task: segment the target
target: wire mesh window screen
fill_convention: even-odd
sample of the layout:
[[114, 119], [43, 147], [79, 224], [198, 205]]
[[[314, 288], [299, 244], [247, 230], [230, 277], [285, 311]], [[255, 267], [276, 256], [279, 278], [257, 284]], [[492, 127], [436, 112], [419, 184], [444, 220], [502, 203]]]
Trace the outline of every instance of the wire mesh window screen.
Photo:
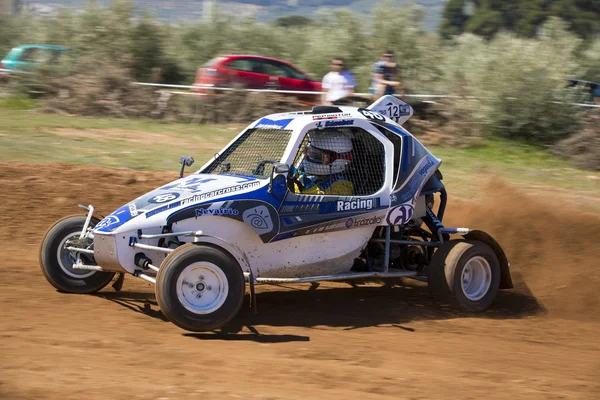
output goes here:
[[260, 177], [266, 177], [270, 175], [271, 171], [271, 165], [276, 162], [280, 162], [282, 156], [288, 143], [292, 131], [288, 130], [270, 129], [248, 129], [233, 145], [228, 148], [213, 161], [203, 172], [215, 174], [236, 174]]
[[299, 189], [301, 193], [310, 194], [322, 194], [365, 196], [374, 194], [382, 188], [385, 178], [385, 150], [383, 144], [369, 133], [359, 128], [335, 128], [335, 129], [310, 130], [303, 140], [294, 161], [294, 166], [299, 169], [299, 174], [305, 175], [309, 180], [306, 190]]

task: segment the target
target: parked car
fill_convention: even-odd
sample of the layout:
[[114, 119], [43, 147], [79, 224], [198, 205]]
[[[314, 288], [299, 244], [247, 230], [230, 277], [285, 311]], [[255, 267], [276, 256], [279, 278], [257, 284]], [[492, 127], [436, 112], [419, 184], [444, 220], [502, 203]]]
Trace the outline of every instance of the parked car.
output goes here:
[[[205, 94], [216, 92], [210, 88], [231, 87], [254, 89], [271, 89], [291, 91], [308, 91], [321, 92], [321, 82], [313, 79], [293, 64], [278, 59], [248, 55], [223, 55], [214, 58], [198, 69], [194, 85], [198, 86], [194, 91]], [[299, 99], [310, 102], [318, 101], [318, 95], [309, 95], [296, 95]]]
[[62, 53], [68, 50], [67, 48], [61, 46], [51, 45], [32, 44], [30, 45], [23, 45], [13, 48], [1, 62], [0, 67], [3, 71], [0, 71], [3, 76], [11, 76], [19, 72], [27, 72], [33, 70], [41, 63], [51, 62], [56, 62]]

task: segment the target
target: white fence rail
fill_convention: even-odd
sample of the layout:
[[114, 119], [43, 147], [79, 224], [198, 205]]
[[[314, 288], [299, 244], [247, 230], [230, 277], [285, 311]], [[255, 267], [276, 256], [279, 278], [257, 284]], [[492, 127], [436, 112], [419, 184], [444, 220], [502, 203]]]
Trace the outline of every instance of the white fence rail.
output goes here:
[[32, 72], [15, 70], [5, 69], [0, 68], [0, 73], [13, 74], [32, 74]]
[[[225, 87], [217, 87], [210, 85], [185, 85], [163, 84], [140, 82], [131, 82], [135, 85], [145, 86], [169, 89], [199, 89], [221, 91], [241, 91], [263, 93], [296, 94], [303, 95], [320, 95], [327, 92], [305, 91], [286, 90], [270, 89], [244, 89]], [[406, 98], [410, 97], [415, 98], [453, 98], [478, 99], [474, 96], [462, 96], [442, 94], [395, 94], [396, 97], [402, 98]], [[567, 103], [554, 101], [551, 103], [560, 104], [567, 104], [580, 107], [596, 108], [600, 108], [600, 105], [580, 103]], [[203, 96], [207, 94], [181, 90], [177, 91], [168, 91], [172, 94], [183, 95]], [[4, 69], [0, 69], [0, 73], [14, 73], [31, 74], [31, 72], [19, 71]], [[371, 93], [353, 93], [353, 95], [360, 96], [371, 96]], [[422, 100], [423, 102], [434, 103], [433, 101]]]
[[[134, 85], [146, 86], [162, 88], [189, 89], [199, 89], [219, 91], [240, 91], [264, 93], [296, 94], [305, 95], [319, 95], [324, 94], [327, 92], [307, 91], [281, 90], [275, 89], [242, 89], [226, 87], [217, 87], [210, 85], [182, 85], [162, 84], [139, 82], [133, 82]], [[395, 94], [394, 96], [402, 98], [406, 97], [423, 98], [453, 98], [478, 99], [476, 96], [465, 96], [438, 94]], [[567, 104], [581, 107], [600, 108], [600, 105], [580, 103], [569, 103], [554, 101], [551, 103], [560, 104]], [[191, 95], [202, 96], [207, 94], [202, 93], [175, 91], [169, 91], [173, 94], [184, 95]], [[371, 96], [371, 93], [353, 93], [353, 95], [360, 96]], [[422, 100], [425, 102], [432, 102], [430, 101]]]
[[[221, 91], [236, 91], [259, 92], [270, 93], [293, 94], [298, 94], [317, 95], [324, 94], [327, 92], [307, 91], [284, 90], [274, 89], [241, 89], [225, 87], [217, 87], [210, 85], [180, 85], [162, 84], [139, 82], [132, 82], [135, 85], [182, 89], [199, 89]], [[398, 97], [417, 97], [440, 98], [461, 98], [461, 96], [451, 95], [421, 94], [397, 94]], [[353, 95], [362, 96], [371, 96], [371, 93], [353, 93]], [[186, 92], [177, 92], [177, 94], [189, 94]], [[470, 96], [466, 98], [476, 98], [471, 96]], [[190, 93], [194, 95], [198, 93]]]

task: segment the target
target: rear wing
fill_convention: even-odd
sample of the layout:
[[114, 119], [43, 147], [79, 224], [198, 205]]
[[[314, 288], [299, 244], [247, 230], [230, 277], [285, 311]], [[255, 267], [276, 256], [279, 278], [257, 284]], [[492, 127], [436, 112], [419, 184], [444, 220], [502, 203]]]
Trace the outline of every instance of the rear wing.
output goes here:
[[385, 95], [366, 108], [372, 110], [389, 118], [401, 125], [409, 119], [413, 114], [413, 108], [408, 104], [391, 95]]

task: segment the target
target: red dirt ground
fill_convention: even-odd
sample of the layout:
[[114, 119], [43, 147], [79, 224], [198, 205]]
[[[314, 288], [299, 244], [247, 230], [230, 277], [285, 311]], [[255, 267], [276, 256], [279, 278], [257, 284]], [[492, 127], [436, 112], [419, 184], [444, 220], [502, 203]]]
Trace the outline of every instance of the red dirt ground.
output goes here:
[[407, 282], [405, 286], [384, 289], [375, 284], [355, 288], [342, 284], [324, 284], [315, 291], [308, 291], [308, 285], [260, 287], [258, 297], [259, 314], [253, 315], [245, 307], [237, 321], [246, 326], [237, 335], [190, 334], [165, 321], [156, 303], [151, 285], [128, 276], [122, 292], [115, 292], [110, 286], [95, 296], [59, 294], [45, 281], [38, 267], [37, 252], [41, 234], [58, 218], [78, 212], [77, 203], [94, 204], [100, 213], [107, 213], [131, 199], [175, 177], [176, 173], [156, 173], [54, 164], [0, 164], [0, 338], [0, 398], [5, 399], [251, 399], [362, 398], [429, 399], [450, 398], [473, 399], [527, 399], [600, 398], [600, 264], [597, 260], [600, 217], [572, 213], [566, 202], [535, 199], [494, 180], [481, 197], [468, 201], [451, 199], [446, 223], [488, 230], [505, 247], [511, 263], [516, 289], [502, 292], [488, 313], [474, 316], [432, 305], [422, 284]]

